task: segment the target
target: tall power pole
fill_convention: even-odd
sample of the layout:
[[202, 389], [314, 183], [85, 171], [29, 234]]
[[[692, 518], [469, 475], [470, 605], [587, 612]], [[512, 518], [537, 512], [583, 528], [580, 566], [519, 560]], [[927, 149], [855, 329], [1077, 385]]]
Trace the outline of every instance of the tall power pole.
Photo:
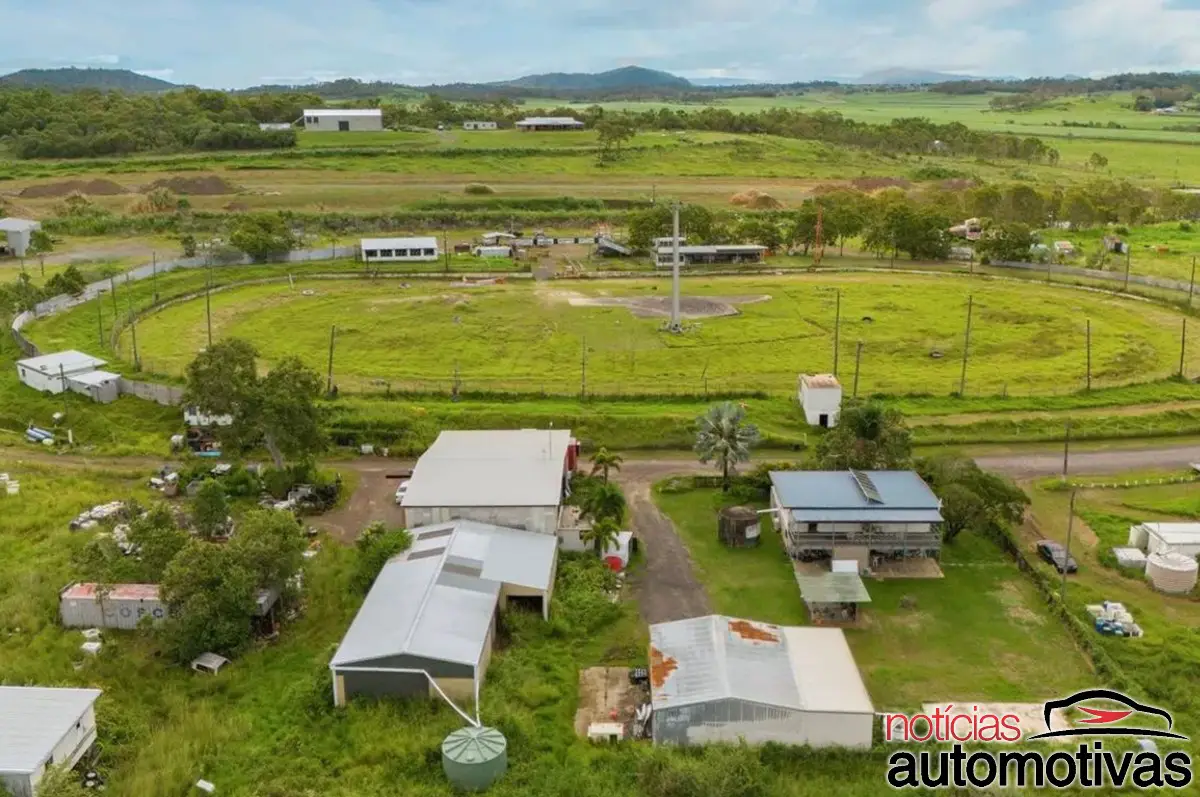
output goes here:
[[969, 298], [965, 332], [964, 349], [961, 371], [959, 397], [965, 396], [965, 385], [969, 352], [972, 316], [973, 312], [973, 294]]
[[1086, 378], [1086, 389], [1090, 392], [1092, 385], [1092, 368], [1091, 345], [1091, 324], [1089, 318], [1086, 323], [1086, 359], [1087, 363]]
[[837, 288], [836, 295], [835, 326], [834, 332], [833, 351], [833, 374], [836, 378], [838, 374], [839, 359], [840, 327], [840, 308], [841, 290]]
[[333, 388], [333, 376], [334, 354], [336, 335], [336, 324], [331, 329], [328, 364], [327, 381], [327, 394], [332, 396]]
[[673, 252], [672, 275], [672, 306], [670, 324], [670, 331], [677, 333], [682, 331], [680, 314], [680, 206], [677, 201], [673, 206]]

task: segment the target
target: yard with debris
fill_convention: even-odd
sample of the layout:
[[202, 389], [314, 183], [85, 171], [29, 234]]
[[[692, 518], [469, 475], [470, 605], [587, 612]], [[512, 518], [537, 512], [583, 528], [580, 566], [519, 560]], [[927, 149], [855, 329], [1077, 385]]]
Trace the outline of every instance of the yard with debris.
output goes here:
[[[845, 630], [876, 710], [913, 710], [928, 702], [974, 700], [1009, 702], [1046, 700], [1097, 684], [1088, 662], [1015, 564], [991, 541], [966, 532], [944, 548], [941, 561], [944, 579], [863, 579], [872, 602], [860, 608], [859, 625]], [[779, 535], [764, 521], [760, 547], [729, 549], [717, 540], [716, 510], [731, 501], [714, 488], [668, 492], [660, 488], [655, 495], [660, 508], [675, 522], [717, 613], [781, 624], [807, 624], [807, 613]]]

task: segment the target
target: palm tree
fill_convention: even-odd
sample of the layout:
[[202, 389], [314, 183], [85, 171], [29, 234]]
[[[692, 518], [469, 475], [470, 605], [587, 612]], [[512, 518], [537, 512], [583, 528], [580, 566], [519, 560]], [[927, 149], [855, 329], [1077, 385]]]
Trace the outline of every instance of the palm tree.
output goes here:
[[727, 402], [710, 407], [706, 414], [697, 419], [695, 449], [702, 463], [714, 462], [722, 469], [723, 491], [729, 491], [730, 477], [739, 462], [747, 462], [750, 457], [750, 448], [760, 440], [760, 434], [756, 426], [745, 422], [745, 409], [740, 405]]
[[617, 542], [621, 526], [615, 519], [606, 517], [595, 521], [591, 527], [580, 531], [580, 538], [583, 543], [593, 545], [595, 552], [598, 557], [603, 555], [604, 551]]
[[607, 482], [597, 485], [583, 496], [580, 502], [580, 516], [593, 520], [593, 525], [607, 519], [611, 520], [619, 524], [624, 518], [626, 507], [626, 502], [624, 494], [616, 484]]
[[604, 482], [608, 483], [610, 470], [620, 470], [623, 459], [619, 454], [609, 452], [607, 448], [602, 446], [591, 458], [592, 466], [591, 475], [601, 474]]

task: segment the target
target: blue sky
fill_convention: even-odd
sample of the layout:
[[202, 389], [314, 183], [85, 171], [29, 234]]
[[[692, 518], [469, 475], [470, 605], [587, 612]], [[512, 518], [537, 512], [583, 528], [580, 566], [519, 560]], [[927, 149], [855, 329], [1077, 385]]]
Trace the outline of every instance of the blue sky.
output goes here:
[[544, 71], [597, 71], [635, 63], [692, 77], [731, 76], [777, 81], [851, 77], [873, 70], [897, 66], [984, 75], [1107, 74], [1123, 71], [1200, 69], [1200, 0], [673, 0], [146, 0], [0, 0], [0, 16], [8, 33], [0, 59], [0, 71], [69, 65], [125, 67], [174, 81], [214, 87], [239, 87], [267, 82], [299, 83], [345, 76], [415, 83], [498, 80]]

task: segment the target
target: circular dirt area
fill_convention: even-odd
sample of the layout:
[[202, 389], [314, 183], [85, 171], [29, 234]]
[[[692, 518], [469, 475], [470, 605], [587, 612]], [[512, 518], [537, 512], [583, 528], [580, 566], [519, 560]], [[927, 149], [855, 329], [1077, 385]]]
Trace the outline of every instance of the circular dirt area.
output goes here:
[[71, 194], [77, 192], [85, 195], [110, 196], [127, 193], [126, 188], [113, 181], [105, 179], [95, 179], [91, 180], [74, 180], [29, 186], [22, 190], [19, 195], [23, 198], [33, 199], [66, 197]]
[[[769, 295], [723, 297], [717, 296], [704, 297], [682, 296], [680, 302], [680, 313], [684, 318], [695, 319], [738, 315], [740, 312], [737, 306], [771, 300]], [[615, 306], [628, 308], [633, 315], [640, 318], [661, 317], [670, 317], [672, 310], [672, 302], [669, 296], [656, 296], [652, 297], [621, 298], [613, 297], [570, 297], [569, 302], [572, 306], [581, 307]]]

